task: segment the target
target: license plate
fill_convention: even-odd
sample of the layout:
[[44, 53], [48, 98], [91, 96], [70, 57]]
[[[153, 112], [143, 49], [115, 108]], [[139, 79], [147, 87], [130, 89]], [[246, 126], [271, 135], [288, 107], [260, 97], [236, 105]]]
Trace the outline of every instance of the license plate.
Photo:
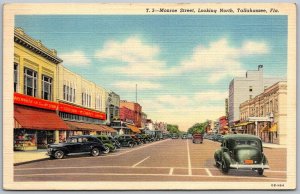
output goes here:
[[244, 163], [247, 164], [253, 164], [253, 160], [244, 160]]

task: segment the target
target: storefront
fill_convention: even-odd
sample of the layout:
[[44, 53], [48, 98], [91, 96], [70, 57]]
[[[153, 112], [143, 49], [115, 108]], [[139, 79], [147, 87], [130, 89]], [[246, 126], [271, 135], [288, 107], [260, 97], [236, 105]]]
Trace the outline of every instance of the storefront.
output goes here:
[[46, 148], [47, 144], [56, 143], [60, 142], [60, 137], [64, 138], [63, 134], [70, 129], [56, 113], [57, 107], [57, 103], [28, 96], [19, 93], [15, 93], [14, 96], [14, 150], [35, 150], [41, 148]]

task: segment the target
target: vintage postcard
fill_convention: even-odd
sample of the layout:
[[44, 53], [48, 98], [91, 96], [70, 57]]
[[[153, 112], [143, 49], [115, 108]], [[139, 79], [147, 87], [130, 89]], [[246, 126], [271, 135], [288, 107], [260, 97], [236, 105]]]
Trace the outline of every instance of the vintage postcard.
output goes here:
[[4, 5], [3, 47], [4, 55], [3, 70], [3, 159], [3, 188], [10, 190], [201, 190], [243, 189], [262, 190], [284, 190], [296, 188], [296, 5], [288, 3], [224, 4], [81, 4], [67, 4], [8, 4]]

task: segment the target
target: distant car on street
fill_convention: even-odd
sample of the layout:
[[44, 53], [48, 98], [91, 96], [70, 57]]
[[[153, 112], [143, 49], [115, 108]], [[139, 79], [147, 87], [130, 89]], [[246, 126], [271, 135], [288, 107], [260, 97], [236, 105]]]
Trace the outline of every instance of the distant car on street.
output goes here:
[[263, 175], [265, 169], [269, 169], [268, 161], [266, 157], [263, 152], [263, 149], [261, 139], [258, 137], [253, 135], [239, 134], [235, 134], [231, 135], [225, 135], [220, 149], [215, 152], [214, 157], [217, 167], [221, 167], [223, 173], [228, 173], [230, 169], [247, 169], [257, 171], [258, 175]]
[[179, 138], [178, 134], [174, 133], [172, 135], [172, 139], [178, 139]]
[[181, 137], [181, 139], [187, 139], [187, 135], [185, 134], [184, 133]]
[[203, 142], [203, 135], [199, 133], [195, 133], [197, 134], [193, 134], [193, 138], [192, 139], [193, 143], [198, 144], [200, 143], [201, 145]]
[[65, 157], [66, 155], [79, 154], [89, 153], [93, 156], [98, 156], [101, 152], [104, 153], [109, 151], [109, 148], [105, 146], [103, 142], [102, 142], [97, 138], [93, 136], [87, 135], [84, 135], [80, 136], [73, 136], [68, 138], [66, 142], [66, 143], [53, 144], [49, 144], [47, 150], [47, 155], [51, 156], [50, 157], [50, 158], [61, 159]]
[[193, 135], [192, 137], [192, 134], [187, 134], [187, 138], [190, 139], [192, 139]]

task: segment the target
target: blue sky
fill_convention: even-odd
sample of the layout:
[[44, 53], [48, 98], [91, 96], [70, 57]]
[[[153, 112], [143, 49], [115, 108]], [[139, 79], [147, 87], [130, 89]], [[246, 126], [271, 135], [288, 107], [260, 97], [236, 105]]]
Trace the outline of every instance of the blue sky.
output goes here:
[[154, 120], [178, 124], [181, 130], [185, 130], [194, 123], [210, 119], [215, 119], [225, 114], [224, 100], [227, 95], [229, 82], [235, 76], [244, 76], [246, 71], [256, 69], [259, 64], [264, 65], [264, 77], [286, 77], [287, 65], [287, 16], [254, 16], [172, 15], [155, 16], [133, 15], [90, 16], [76, 15], [61, 16], [57, 15], [40, 16], [16, 16], [15, 25], [24, 29], [27, 34], [42, 41], [47, 47], [56, 49], [59, 55], [64, 61], [64, 65], [73, 71], [94, 82], [119, 94], [121, 98], [131, 101], [135, 101], [135, 84], [138, 83], [138, 101], [143, 107], [143, 111]]

